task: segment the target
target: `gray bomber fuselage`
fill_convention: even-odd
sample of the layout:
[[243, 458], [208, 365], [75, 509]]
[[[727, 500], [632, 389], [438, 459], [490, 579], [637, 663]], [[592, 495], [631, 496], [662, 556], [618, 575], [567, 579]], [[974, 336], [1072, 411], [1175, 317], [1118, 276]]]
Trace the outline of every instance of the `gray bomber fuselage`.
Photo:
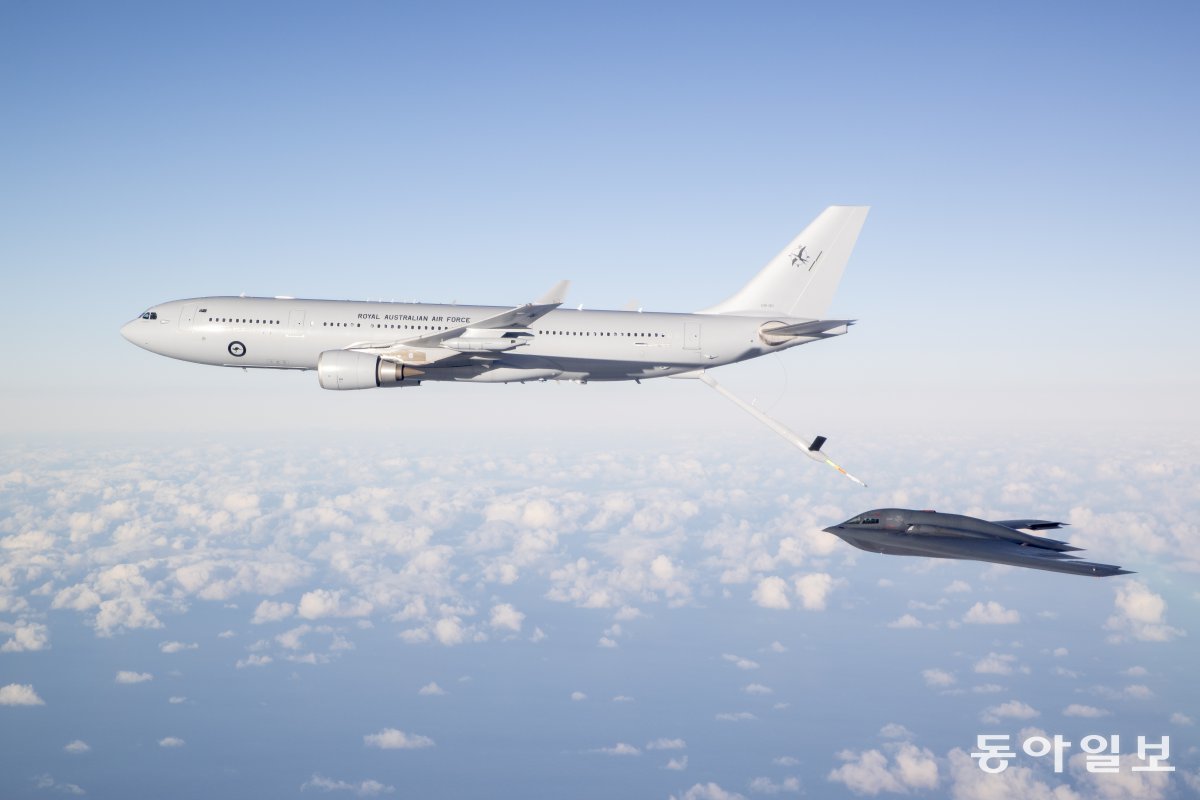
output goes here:
[[1066, 573], [1104, 577], [1129, 573], [1117, 566], [1083, 561], [1069, 552], [1081, 550], [1067, 543], [1030, 534], [1018, 529], [1046, 530], [1062, 527], [1063, 523], [1029, 519], [992, 522], [968, 516], [930, 511], [888, 508], [864, 512], [842, 523], [824, 529], [859, 549], [880, 554], [973, 560]]

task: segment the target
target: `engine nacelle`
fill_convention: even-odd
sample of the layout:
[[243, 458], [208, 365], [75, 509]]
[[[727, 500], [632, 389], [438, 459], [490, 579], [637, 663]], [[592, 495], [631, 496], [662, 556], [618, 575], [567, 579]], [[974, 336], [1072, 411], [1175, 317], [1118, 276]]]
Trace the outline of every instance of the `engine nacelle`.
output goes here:
[[330, 350], [320, 354], [317, 367], [320, 384], [323, 388], [333, 390], [347, 390], [392, 387], [418, 386], [418, 377], [424, 373], [412, 367], [385, 360], [378, 356], [350, 350]]

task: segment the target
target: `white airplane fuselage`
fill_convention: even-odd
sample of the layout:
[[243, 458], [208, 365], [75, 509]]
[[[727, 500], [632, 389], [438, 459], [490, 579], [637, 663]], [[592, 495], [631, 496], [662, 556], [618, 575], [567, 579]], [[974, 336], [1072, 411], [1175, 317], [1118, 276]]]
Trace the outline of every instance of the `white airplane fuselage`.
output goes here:
[[[410, 339], [464, 326], [504, 311], [505, 307], [238, 297], [206, 297], [162, 303], [120, 329], [125, 338], [148, 351], [189, 362], [230, 367], [314, 370], [325, 351], [370, 349], [379, 342]], [[421, 370], [420, 380], [503, 382], [538, 380], [625, 380], [661, 377], [742, 361], [822, 337], [798, 337], [772, 345], [760, 335], [764, 318], [704, 314], [566, 310], [560, 308], [545, 314], [530, 325], [519, 346], [505, 352], [462, 354], [455, 365], [407, 361]], [[769, 321], [787, 324], [804, 320], [779, 316]], [[474, 357], [477, 363], [460, 363]]]
[[852, 321], [823, 319], [867, 214], [866, 206], [829, 206], [732, 297], [697, 313], [653, 313], [562, 309], [568, 283], [562, 281], [538, 301], [514, 307], [236, 297], [206, 297], [166, 302], [153, 307], [120, 329], [124, 338], [149, 351], [180, 360], [226, 367], [317, 370], [322, 388], [353, 389], [418, 385], [427, 380], [494, 383], [539, 380], [605, 381], [636, 380], [698, 372], [845, 333]]

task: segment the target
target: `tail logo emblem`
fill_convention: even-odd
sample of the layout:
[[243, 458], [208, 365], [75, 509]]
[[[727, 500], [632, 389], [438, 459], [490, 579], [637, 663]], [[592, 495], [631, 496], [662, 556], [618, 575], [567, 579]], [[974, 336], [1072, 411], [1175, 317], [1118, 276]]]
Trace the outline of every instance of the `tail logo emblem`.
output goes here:
[[810, 272], [821, 254], [819, 252], [815, 257], [808, 254], [807, 247], [802, 245], [796, 250], [789, 254], [791, 265], [796, 268], [803, 266], [807, 266]]

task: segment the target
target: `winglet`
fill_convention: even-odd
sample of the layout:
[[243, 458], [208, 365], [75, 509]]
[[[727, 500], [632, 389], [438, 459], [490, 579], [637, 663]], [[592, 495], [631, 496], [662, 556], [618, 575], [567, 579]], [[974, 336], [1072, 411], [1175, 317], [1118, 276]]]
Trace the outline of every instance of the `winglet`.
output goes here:
[[535, 301], [534, 305], [559, 305], [564, 302], [570, 284], [570, 280], [562, 280], [557, 283], [542, 297]]

